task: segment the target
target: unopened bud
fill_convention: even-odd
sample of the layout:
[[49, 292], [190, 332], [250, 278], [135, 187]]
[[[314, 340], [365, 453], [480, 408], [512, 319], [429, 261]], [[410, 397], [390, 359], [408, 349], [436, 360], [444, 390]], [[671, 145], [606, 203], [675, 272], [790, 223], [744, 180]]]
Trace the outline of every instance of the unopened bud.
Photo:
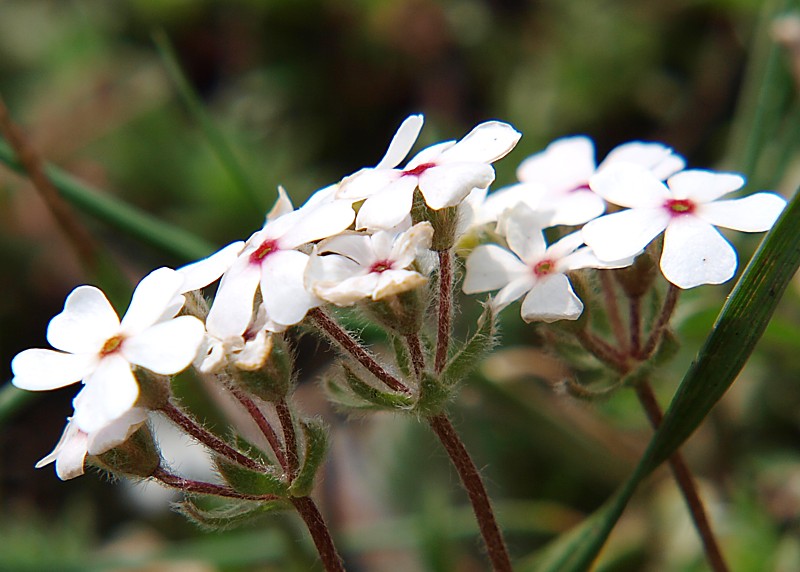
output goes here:
[[144, 478], [152, 476], [160, 465], [161, 459], [157, 448], [148, 425], [144, 424], [137, 430], [122, 444], [96, 456], [89, 456], [90, 462], [114, 474]]
[[294, 371], [294, 356], [285, 339], [279, 335], [269, 335], [269, 349], [260, 363], [237, 360], [227, 369], [233, 378], [243, 389], [265, 401], [274, 402], [283, 399], [287, 394], [292, 384]]

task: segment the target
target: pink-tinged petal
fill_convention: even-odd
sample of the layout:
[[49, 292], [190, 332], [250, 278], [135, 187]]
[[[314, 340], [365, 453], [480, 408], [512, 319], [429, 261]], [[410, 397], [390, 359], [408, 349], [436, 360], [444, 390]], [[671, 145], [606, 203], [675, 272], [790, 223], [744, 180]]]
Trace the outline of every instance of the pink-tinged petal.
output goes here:
[[316, 252], [321, 255], [328, 253], [334, 253], [339, 254], [348, 258], [360, 265], [369, 265], [376, 260], [371, 245], [371, 236], [359, 233], [344, 233], [325, 240], [319, 243], [316, 248]]
[[184, 277], [176, 271], [166, 267], [162, 267], [145, 276], [134, 291], [131, 303], [121, 323], [121, 330], [128, 335], [134, 335], [144, 330], [165, 317], [165, 309], [169, 306], [173, 306], [172, 302], [180, 291], [184, 281]]
[[521, 137], [521, 133], [517, 131], [509, 124], [497, 121], [489, 121], [480, 124], [453, 146], [442, 153], [438, 162], [439, 164], [448, 163], [461, 163], [468, 162], [491, 163], [500, 159], [509, 153], [514, 147]]
[[684, 159], [675, 153], [671, 148], [659, 143], [650, 143], [634, 141], [618, 146], [609, 153], [598, 168], [598, 172], [615, 163], [633, 163], [645, 168], [653, 173], [656, 178], [662, 181], [686, 167]]
[[583, 304], [574, 292], [568, 279], [564, 274], [554, 274], [537, 281], [523, 301], [521, 311], [522, 318], [527, 322], [539, 321], [549, 323], [561, 320], [577, 320], [583, 310]]
[[396, 237], [391, 245], [391, 249], [387, 258], [395, 262], [396, 268], [405, 268], [411, 265], [420, 252], [424, 252], [430, 248], [434, 232], [432, 225], [428, 222], [420, 222], [405, 232]]
[[[578, 226], [602, 215], [606, 207], [605, 201], [598, 195], [590, 190], [576, 190], [552, 199], [552, 206], [554, 210], [548, 226], [562, 225], [573, 226]], [[548, 202], [545, 198], [542, 203], [543, 207]]]
[[56, 473], [61, 480], [69, 480], [84, 474], [84, 461], [87, 454], [88, 442], [88, 437], [86, 433], [80, 431], [74, 422], [69, 420], [59, 441], [51, 453], [36, 463], [35, 468], [39, 469], [51, 463], [56, 462]]
[[14, 375], [12, 382], [17, 388], [33, 391], [44, 391], [60, 388], [79, 381], [91, 373], [97, 364], [98, 359], [97, 354], [75, 354], [63, 353], [45, 349], [30, 349], [17, 354], [10, 364]]
[[614, 163], [591, 177], [589, 182], [590, 188], [608, 202], [625, 207], [634, 208], [643, 208], [660, 206], [668, 199], [673, 198], [665, 184], [658, 179], [649, 171], [643, 167], [628, 163]]
[[530, 156], [521, 162], [517, 170], [517, 179], [524, 183], [538, 183], [546, 187], [549, 191], [564, 192], [569, 191], [586, 184], [595, 170], [595, 152], [592, 140], [584, 136], [573, 136], [559, 139], [553, 142], [543, 151]]
[[139, 407], [133, 407], [119, 418], [114, 420], [104, 427], [94, 432], [88, 436], [88, 453], [91, 455], [99, 455], [108, 451], [124, 443], [146, 422], [148, 415], [146, 409]]
[[193, 316], [182, 316], [153, 326], [133, 337], [126, 339], [121, 346], [121, 352], [128, 361], [149, 370], [162, 375], [170, 375], [178, 373], [190, 365], [194, 359], [205, 334], [205, 328], [202, 322]]
[[663, 250], [660, 263], [663, 274], [670, 282], [681, 288], [686, 289], [705, 284], [720, 284], [732, 278], [737, 266], [737, 256], [735, 251], [725, 238], [711, 225], [693, 216], [682, 216], [672, 220], [665, 233]]
[[292, 228], [287, 229], [285, 233], [281, 235], [279, 242], [282, 249], [293, 249], [310, 242], [330, 237], [348, 228], [352, 223], [355, 217], [355, 213], [349, 201], [335, 201], [295, 212], [303, 214]]
[[397, 180], [380, 192], [370, 197], [364, 202], [359, 210], [356, 220], [356, 229], [389, 229], [401, 223], [411, 211], [414, 191], [417, 185], [417, 177], [407, 176]]
[[378, 169], [391, 169], [397, 167], [400, 163], [408, 154], [416, 141], [423, 126], [424, 120], [422, 114], [412, 115], [405, 119], [396, 132], [384, 156], [375, 168]]
[[524, 262], [529, 265], [538, 262], [545, 253], [547, 248], [543, 231], [544, 226], [541, 215], [535, 212], [523, 204], [519, 204], [511, 210], [507, 211], [501, 222], [504, 222], [506, 237], [510, 249]]
[[412, 290], [425, 284], [426, 278], [417, 272], [413, 271], [399, 269], [397, 270], [389, 270], [379, 274], [372, 274], [378, 277], [377, 283], [371, 295], [373, 300], [379, 300], [405, 292]]
[[119, 318], [102, 291], [92, 286], [80, 286], [72, 291], [65, 301], [64, 311], [52, 318], [47, 328], [47, 340], [55, 348], [72, 353], [80, 353], [95, 352], [99, 350], [107, 339], [117, 334], [120, 326]]
[[641, 251], [657, 236], [666, 228], [670, 220], [669, 215], [663, 208], [653, 208], [631, 209], [603, 216], [586, 223], [582, 230], [585, 243], [592, 248], [600, 260], [616, 261], [635, 255]]
[[206, 320], [206, 326], [209, 333], [218, 338], [223, 339], [227, 337], [243, 335], [251, 321], [253, 314], [253, 304], [255, 295], [261, 276], [261, 270], [260, 265], [250, 263], [248, 256], [241, 256], [221, 280], [215, 298]]
[[528, 267], [513, 254], [505, 249], [493, 244], [477, 246], [470, 254], [466, 262], [466, 273], [462, 287], [464, 293], [471, 294], [495, 290], [503, 287], [519, 277], [529, 273]]
[[90, 434], [101, 429], [120, 417], [133, 407], [139, 395], [139, 388], [130, 365], [121, 355], [113, 354], [105, 357], [91, 376], [86, 379], [84, 387], [73, 401], [75, 412], [73, 419], [81, 430]]
[[179, 292], [184, 293], [203, 288], [220, 278], [233, 264], [245, 245], [245, 241], [238, 241], [230, 244], [214, 254], [204, 259], [177, 269], [184, 278], [184, 283]]
[[405, 171], [411, 170], [421, 165], [428, 163], [433, 163], [438, 164], [441, 155], [456, 144], [456, 141], [444, 141], [428, 147], [424, 149], [414, 156], [404, 168]]
[[437, 210], [458, 205], [474, 188], [485, 188], [491, 184], [495, 176], [494, 169], [487, 163], [447, 163], [428, 169], [420, 175], [418, 184], [428, 206], [432, 209]]
[[515, 279], [502, 288], [491, 300], [491, 305], [495, 312], [499, 312], [523, 296], [534, 286], [535, 280], [531, 274], [526, 274]]
[[741, 175], [733, 173], [722, 173], [703, 170], [685, 170], [671, 177], [666, 181], [675, 199], [691, 199], [696, 202], [701, 203], [713, 201], [724, 195], [739, 189], [744, 186], [745, 180]]
[[388, 186], [403, 176], [402, 171], [394, 169], [385, 169], [365, 168], [343, 179], [339, 184], [336, 196], [339, 199], [359, 200], [381, 192]]
[[716, 201], [698, 205], [694, 214], [698, 217], [713, 225], [746, 232], [763, 232], [771, 228], [786, 205], [786, 200], [782, 197], [773, 193], [761, 192], [739, 199]]
[[279, 185], [278, 188], [278, 196], [272, 208], [267, 214], [265, 224], [270, 222], [284, 215], [294, 211], [294, 207], [290, 198], [284, 187]]
[[319, 305], [321, 301], [304, 288], [304, 272], [310, 256], [297, 251], [280, 251], [270, 256], [262, 263], [261, 288], [263, 303], [269, 318], [278, 324], [291, 325], [299, 323], [310, 309]]

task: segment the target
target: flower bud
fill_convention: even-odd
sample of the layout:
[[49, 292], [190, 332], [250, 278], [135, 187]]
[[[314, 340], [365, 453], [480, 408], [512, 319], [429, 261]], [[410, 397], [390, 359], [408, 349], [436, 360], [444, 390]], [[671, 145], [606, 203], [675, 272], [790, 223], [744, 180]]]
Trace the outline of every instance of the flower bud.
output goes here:
[[150, 410], [159, 410], [168, 402], [170, 395], [170, 377], [157, 374], [143, 368], [135, 367], [133, 372], [139, 387], [139, 396], [136, 403], [140, 407]]
[[148, 425], [144, 424], [123, 443], [103, 453], [88, 458], [89, 462], [113, 474], [145, 478], [152, 476], [160, 464], [161, 459], [157, 448]]
[[237, 361], [227, 369], [237, 384], [250, 393], [268, 402], [274, 402], [283, 399], [287, 394], [292, 384], [294, 369], [294, 357], [285, 339], [279, 335], [270, 335], [269, 340], [269, 348], [266, 354], [266, 358], [259, 364], [250, 364], [241, 361]]
[[364, 310], [382, 325], [401, 335], [406, 335], [418, 333], [422, 327], [425, 312], [427, 305], [423, 292], [427, 294], [427, 288], [416, 288], [376, 301], [368, 301], [361, 304]]

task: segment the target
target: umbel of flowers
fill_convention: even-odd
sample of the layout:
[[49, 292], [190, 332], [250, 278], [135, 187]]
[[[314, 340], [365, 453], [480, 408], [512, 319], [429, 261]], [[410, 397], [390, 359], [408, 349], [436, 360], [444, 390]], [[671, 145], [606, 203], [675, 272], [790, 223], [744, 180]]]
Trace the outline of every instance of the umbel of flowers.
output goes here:
[[[685, 162], [664, 144], [635, 142], [621, 145], [597, 166], [591, 139], [566, 137], [520, 163], [517, 184], [489, 193], [495, 174], [492, 164], [513, 150], [521, 134], [499, 120], [482, 123], [461, 139], [429, 146], [401, 167], [423, 127], [421, 114], [404, 120], [381, 160], [321, 190], [296, 209], [283, 188], [262, 229], [205, 259], [178, 269], [158, 268], [141, 281], [122, 320], [99, 289], [80, 285], [67, 298], [63, 311], [52, 319], [46, 332], [51, 349], [28, 349], [12, 360], [15, 386], [37, 392], [81, 382], [63, 437], [37, 467], [54, 462], [60, 479], [79, 477], [87, 464], [133, 478], [152, 479], [191, 494], [225, 497], [231, 505], [209, 513], [188, 497], [180, 507], [188, 517], [205, 525], [228, 524], [280, 507], [294, 507], [307, 524], [327, 570], [343, 569], [323, 520], [309, 494], [326, 450], [326, 431], [318, 421], [304, 418], [290, 399], [295, 376], [290, 330], [295, 327], [311, 328], [339, 348], [342, 358], [323, 380], [329, 397], [345, 410], [394, 410], [424, 419], [443, 444], [467, 489], [494, 570], [511, 570], [511, 562], [479, 474], [446, 414], [460, 386], [496, 343], [496, 314], [519, 299], [525, 322], [574, 322], [574, 327], [557, 329], [556, 344], [577, 344], [626, 381], [650, 361], [665, 339], [679, 289], [729, 281], [737, 267], [736, 252], [716, 227], [752, 232], [768, 230], [786, 203], [780, 196], [764, 192], [737, 199], [724, 198], [745, 184], [738, 174], [684, 169]], [[186, 370], [215, 385], [253, 420], [262, 435], [258, 442], [249, 441], [233, 426], [222, 431], [205, 426], [200, 416], [173, 395], [170, 378]], [[218, 478], [210, 483], [177, 475], [161, 457], [147, 419], [156, 410], [212, 451]], [[452, 334], [456, 244], [468, 244], [461, 287], [465, 294], [496, 292], [466, 340]], [[335, 307], [355, 307], [382, 329], [396, 356], [387, 363], [338, 322]], [[649, 316], [640, 311], [644, 296], [663, 296], [662, 310]], [[590, 316], [605, 313], [608, 332], [596, 329]], [[656, 259], [668, 285], [665, 296], [654, 275]], [[576, 379], [569, 382], [576, 396], [592, 393]], [[217, 281], [216, 296], [208, 301], [201, 291]], [[628, 332], [624, 328], [620, 301], [627, 301]]]

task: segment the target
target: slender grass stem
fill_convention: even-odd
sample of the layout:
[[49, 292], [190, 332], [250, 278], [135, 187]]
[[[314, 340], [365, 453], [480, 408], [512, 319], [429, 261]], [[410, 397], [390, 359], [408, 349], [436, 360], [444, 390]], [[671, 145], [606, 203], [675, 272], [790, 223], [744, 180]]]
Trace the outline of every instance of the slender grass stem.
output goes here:
[[[671, 470], [685, 500], [693, 521], [702, 541], [708, 562], [714, 572], [727, 572], [728, 568], [723, 557], [717, 541], [712, 529], [692, 475], [680, 451], [676, 450], [668, 459]], [[647, 379], [636, 385], [636, 393], [639, 400], [648, 417], [653, 429], [658, 429], [663, 419], [663, 413]]]

